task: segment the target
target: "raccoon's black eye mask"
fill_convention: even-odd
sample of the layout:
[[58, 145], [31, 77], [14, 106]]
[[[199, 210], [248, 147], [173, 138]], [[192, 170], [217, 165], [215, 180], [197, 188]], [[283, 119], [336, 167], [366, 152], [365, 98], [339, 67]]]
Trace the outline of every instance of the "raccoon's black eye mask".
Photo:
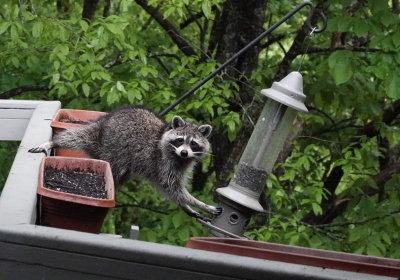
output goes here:
[[190, 148], [191, 148], [193, 152], [198, 152], [202, 151], [202, 149], [198, 143], [196, 141], [192, 140], [190, 143]]
[[184, 142], [184, 139], [182, 138], [179, 138], [175, 139], [171, 141], [170, 140], [170, 144], [177, 148], [181, 146]]

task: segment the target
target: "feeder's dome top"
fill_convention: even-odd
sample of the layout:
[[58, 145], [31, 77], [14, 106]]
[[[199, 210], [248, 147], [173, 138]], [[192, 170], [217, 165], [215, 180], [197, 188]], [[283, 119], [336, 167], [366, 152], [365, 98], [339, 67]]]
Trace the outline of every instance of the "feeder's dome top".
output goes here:
[[246, 188], [239, 186], [231, 181], [229, 185], [223, 188], [219, 188], [215, 191], [221, 195], [239, 204], [256, 211], [263, 212], [264, 210], [258, 200], [259, 196], [260, 195]]
[[304, 101], [306, 97], [303, 93], [303, 82], [302, 75], [298, 72], [295, 71], [290, 73], [284, 78], [281, 81], [273, 83], [271, 88], [261, 90], [262, 94], [276, 101], [303, 113], [308, 113], [308, 110], [304, 104]]

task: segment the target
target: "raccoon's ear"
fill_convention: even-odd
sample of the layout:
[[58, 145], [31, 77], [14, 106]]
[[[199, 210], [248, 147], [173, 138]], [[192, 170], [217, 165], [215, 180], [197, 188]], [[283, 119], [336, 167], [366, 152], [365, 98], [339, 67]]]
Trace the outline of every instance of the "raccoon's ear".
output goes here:
[[211, 125], [207, 125], [209, 124], [205, 125], [202, 125], [198, 127], [198, 129], [200, 132], [204, 137], [208, 137], [211, 133], [212, 129]]
[[171, 127], [172, 129], [176, 129], [176, 128], [184, 126], [185, 122], [182, 118], [178, 116], [174, 116], [171, 122]]

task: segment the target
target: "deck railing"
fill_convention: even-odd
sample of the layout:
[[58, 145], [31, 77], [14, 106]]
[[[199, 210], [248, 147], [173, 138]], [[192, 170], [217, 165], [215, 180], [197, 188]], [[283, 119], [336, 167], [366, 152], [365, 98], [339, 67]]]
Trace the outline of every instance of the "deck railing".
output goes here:
[[0, 141], [21, 141], [19, 148], [0, 198], [0, 279], [108, 279], [232, 279], [391, 279], [389, 278], [341, 271], [237, 256], [140, 241], [46, 227], [35, 225], [36, 217], [37, 198], [36, 194], [39, 164], [44, 155], [27, 153], [28, 149], [40, 145], [51, 138], [50, 121], [61, 105], [59, 101], [22, 101], [0, 100]]

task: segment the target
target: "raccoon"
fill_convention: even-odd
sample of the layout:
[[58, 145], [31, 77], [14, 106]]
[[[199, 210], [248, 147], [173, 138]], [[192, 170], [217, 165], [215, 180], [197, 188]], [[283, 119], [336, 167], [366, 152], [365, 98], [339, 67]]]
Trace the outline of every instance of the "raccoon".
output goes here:
[[167, 198], [181, 207], [188, 215], [198, 218], [204, 218], [201, 214], [192, 209], [191, 205], [214, 215], [219, 215], [221, 209], [204, 203], [193, 197], [185, 187], [189, 175], [195, 164], [200, 162], [209, 151], [210, 145], [207, 139], [213, 128], [209, 125], [198, 125], [184, 120], [178, 116], [174, 116], [171, 122], [167, 123], [153, 112], [144, 108], [133, 106], [119, 108], [84, 126], [68, 129], [54, 136], [52, 141], [43, 144], [36, 148], [32, 148], [28, 152], [35, 153], [43, 152], [47, 155], [48, 151], [53, 148], [63, 148], [80, 150], [86, 153], [89, 157], [108, 161], [111, 167], [116, 187], [129, 177], [136, 176], [143, 177], [149, 181]]

